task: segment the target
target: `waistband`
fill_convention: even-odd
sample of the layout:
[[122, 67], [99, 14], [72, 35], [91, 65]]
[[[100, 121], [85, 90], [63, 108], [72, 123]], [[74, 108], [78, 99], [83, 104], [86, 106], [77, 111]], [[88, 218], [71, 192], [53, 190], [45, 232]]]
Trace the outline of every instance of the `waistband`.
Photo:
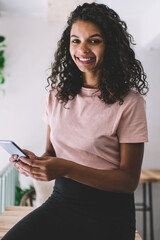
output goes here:
[[130, 211], [134, 210], [134, 194], [129, 194], [113, 192], [100, 190], [86, 185], [75, 181], [71, 179], [63, 177], [56, 179], [54, 189], [53, 196], [57, 198], [63, 202], [63, 201], [67, 201], [68, 202], [89, 205], [100, 205], [104, 207], [113, 206], [116, 208], [128, 209], [128, 211]]

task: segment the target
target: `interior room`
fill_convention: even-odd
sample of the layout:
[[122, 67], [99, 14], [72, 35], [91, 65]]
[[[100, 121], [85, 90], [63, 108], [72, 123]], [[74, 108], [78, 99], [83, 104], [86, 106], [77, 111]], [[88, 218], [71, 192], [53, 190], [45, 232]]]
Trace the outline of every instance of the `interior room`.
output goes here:
[[[38, 157], [44, 153], [46, 144], [46, 135], [47, 127], [44, 121], [44, 113], [45, 111], [47, 78], [50, 74], [51, 66], [54, 60], [54, 54], [57, 47], [57, 43], [66, 25], [66, 20], [70, 13], [76, 6], [85, 2], [92, 2], [94, 1], [71, 0], [30, 0], [26, 1], [22, 0], [0, 0], [0, 33], [5, 39], [0, 45], [0, 51], [4, 50], [5, 65], [2, 72], [5, 79], [1, 79], [0, 88], [0, 140], [13, 140], [19, 147], [33, 151]], [[137, 58], [141, 61], [145, 71], [149, 85], [149, 91], [146, 97], [145, 95], [149, 141], [145, 144], [145, 148], [142, 167], [143, 170], [155, 170], [156, 179], [151, 179], [150, 185], [145, 178], [140, 182], [135, 192], [135, 202], [138, 203], [142, 202], [145, 189], [147, 198], [146, 208], [146, 217], [144, 221], [144, 211], [136, 210], [136, 228], [142, 239], [153, 240], [160, 240], [160, 191], [160, 149], [159, 145], [160, 115], [159, 106], [160, 100], [160, 96], [159, 92], [160, 88], [160, 69], [159, 65], [160, 59], [160, 17], [159, 13], [160, 7], [160, 0], [136, 0], [132, 1], [124, 0], [98, 0], [93, 2], [105, 4], [114, 9], [127, 24], [129, 33], [133, 36], [135, 44], [133, 47]], [[38, 181], [20, 174], [18, 176], [16, 172], [12, 173], [11, 181], [13, 186], [10, 185], [9, 178], [9, 171], [14, 171], [9, 160], [10, 155], [0, 146], [0, 214], [4, 211], [5, 207], [10, 205], [14, 205], [17, 191], [25, 193], [33, 189], [36, 191], [36, 196], [33, 200], [32, 204], [34, 207], [39, 206], [48, 198], [52, 191], [54, 184], [54, 180], [48, 182]], [[152, 212], [147, 209], [149, 203], [149, 187], [152, 187], [151, 191], [152, 195]], [[4, 173], [8, 188], [4, 190]], [[146, 233], [144, 233], [144, 224], [146, 224]], [[153, 219], [151, 228], [150, 218]], [[136, 208], [141, 208], [138, 204]], [[16, 185], [20, 188], [15, 189]], [[147, 185], [143, 185], [144, 181]]]

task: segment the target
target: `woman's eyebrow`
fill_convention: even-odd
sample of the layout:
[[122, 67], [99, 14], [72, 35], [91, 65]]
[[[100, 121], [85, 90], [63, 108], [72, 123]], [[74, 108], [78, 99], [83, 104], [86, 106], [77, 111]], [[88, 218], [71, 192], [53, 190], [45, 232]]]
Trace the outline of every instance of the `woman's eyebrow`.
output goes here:
[[[103, 38], [101, 34], [95, 33], [97, 34], [94, 34], [88, 37], [90, 38], [95, 37], [99, 37]], [[72, 34], [74, 35], [69, 36], [71, 37], [74, 37], [79, 38], [79, 36]]]
[[102, 35], [97, 33], [92, 35], [91, 34], [90, 38], [95, 37], [101, 37], [102, 39]]
[[71, 35], [70, 37], [74, 37], [79, 38], [79, 37], [75, 35]]

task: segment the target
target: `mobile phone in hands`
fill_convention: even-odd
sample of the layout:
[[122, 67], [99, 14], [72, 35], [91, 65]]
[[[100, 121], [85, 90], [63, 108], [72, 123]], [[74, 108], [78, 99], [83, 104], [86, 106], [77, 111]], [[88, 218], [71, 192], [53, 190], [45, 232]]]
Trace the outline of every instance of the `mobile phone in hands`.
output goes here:
[[17, 161], [21, 160], [18, 158], [23, 157], [29, 158], [27, 154], [25, 153], [24, 152], [21, 148], [12, 141], [10, 140], [0, 140], [0, 146], [6, 150], [9, 154], [13, 155], [17, 155], [18, 157], [16, 161]]

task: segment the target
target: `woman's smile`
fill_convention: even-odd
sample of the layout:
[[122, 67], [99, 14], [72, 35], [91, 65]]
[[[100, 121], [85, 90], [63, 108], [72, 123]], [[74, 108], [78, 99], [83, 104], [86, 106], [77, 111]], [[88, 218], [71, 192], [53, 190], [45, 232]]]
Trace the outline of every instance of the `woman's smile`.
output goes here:
[[82, 73], [87, 74], [93, 72], [95, 73], [100, 70], [101, 64], [102, 63], [105, 49], [105, 42], [104, 37], [100, 28], [95, 24], [91, 22], [86, 21], [78, 20], [72, 26], [70, 34], [70, 53], [74, 62]]
[[76, 59], [79, 63], [84, 64], [91, 64], [95, 62], [96, 60], [96, 58], [94, 57], [76, 57]]

